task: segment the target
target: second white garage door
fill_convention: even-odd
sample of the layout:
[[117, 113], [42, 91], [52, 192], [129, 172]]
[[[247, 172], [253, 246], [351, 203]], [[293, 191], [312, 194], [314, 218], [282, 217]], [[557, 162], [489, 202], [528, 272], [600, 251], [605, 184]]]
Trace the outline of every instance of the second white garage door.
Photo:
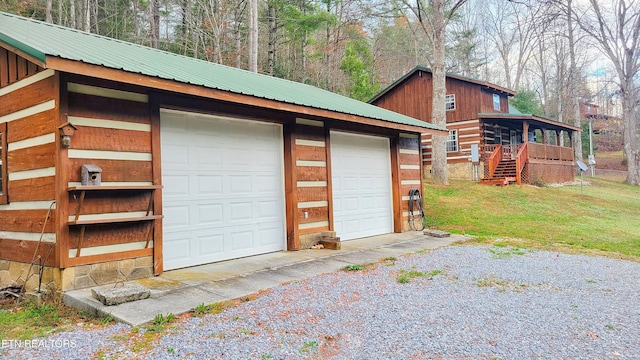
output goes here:
[[161, 110], [162, 179], [163, 183], [163, 247], [164, 269], [173, 269], [275, 251], [284, 250], [286, 241], [285, 237], [282, 129], [279, 125], [167, 110]]
[[359, 135], [337, 132], [330, 132], [333, 204], [334, 216], [334, 227], [337, 234], [342, 240], [347, 240], [389, 233], [393, 232], [391, 186], [391, 172], [389, 142], [387, 138]]

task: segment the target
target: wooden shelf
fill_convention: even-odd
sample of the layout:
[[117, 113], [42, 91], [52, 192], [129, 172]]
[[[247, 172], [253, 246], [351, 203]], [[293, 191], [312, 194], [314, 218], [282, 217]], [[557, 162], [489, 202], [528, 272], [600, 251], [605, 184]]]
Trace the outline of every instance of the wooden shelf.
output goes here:
[[154, 220], [162, 218], [162, 215], [149, 215], [147, 216], [143, 216], [127, 218], [111, 218], [103, 219], [81, 220], [77, 220], [69, 221], [67, 225], [83, 225], [104, 224], [119, 223], [130, 222], [147, 221]]
[[[81, 185], [68, 187], [68, 192], [79, 192], [79, 199], [74, 219], [67, 222], [67, 226], [80, 226], [80, 230], [76, 258], [79, 258], [83, 247], [83, 243], [85, 236], [86, 227], [90, 225], [122, 223], [152, 221], [163, 218], [163, 215], [152, 215], [154, 194], [155, 190], [162, 188], [162, 185], [128, 185], [123, 186], [111, 185], [101, 186], [103, 185], [94, 186]], [[86, 220], [80, 220], [86, 192], [97, 192], [100, 191], [147, 191], [151, 193], [145, 216], [141, 216], [118, 218], [109, 218]], [[154, 222], [152, 222], [148, 233], [144, 251], [148, 251], [148, 248], [153, 236]]]
[[118, 185], [112, 186], [113, 185], [105, 186], [98, 186], [82, 185], [70, 187], [69, 186], [68, 191], [109, 191], [132, 190], [154, 190], [162, 188], [162, 185], [142, 185], [116, 186]]

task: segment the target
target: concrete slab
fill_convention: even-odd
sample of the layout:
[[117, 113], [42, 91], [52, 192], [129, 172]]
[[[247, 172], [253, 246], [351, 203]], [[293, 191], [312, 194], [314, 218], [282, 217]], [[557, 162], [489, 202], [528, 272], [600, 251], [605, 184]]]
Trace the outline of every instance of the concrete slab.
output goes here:
[[99, 316], [112, 316], [115, 320], [137, 326], [153, 321], [157, 314], [179, 314], [190, 311], [200, 304], [207, 304], [240, 298], [292, 281], [296, 281], [326, 273], [337, 271], [350, 264], [361, 264], [375, 262], [385, 257], [398, 256], [426, 249], [431, 249], [466, 240], [464, 236], [456, 235], [446, 238], [437, 238], [426, 236], [419, 232], [397, 233], [341, 242], [342, 250], [307, 250], [272, 253], [183, 269], [168, 271], [158, 277], [132, 281], [149, 289], [152, 297], [145, 299], [107, 307], [92, 297], [90, 288], [66, 292], [63, 299], [66, 304]]

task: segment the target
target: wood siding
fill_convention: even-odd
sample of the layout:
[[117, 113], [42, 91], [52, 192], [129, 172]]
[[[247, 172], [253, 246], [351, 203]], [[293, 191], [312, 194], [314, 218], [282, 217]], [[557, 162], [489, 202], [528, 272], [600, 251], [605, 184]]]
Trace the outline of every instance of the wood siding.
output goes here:
[[[0, 259], [29, 263], [33, 261], [36, 247], [46, 266], [55, 265], [56, 232], [55, 181], [55, 161], [59, 100], [57, 83], [58, 75], [52, 70], [44, 70], [35, 64], [3, 48], [0, 48], [0, 127], [3, 132], [6, 147], [2, 149], [4, 157], [2, 165], [7, 177], [2, 179], [5, 186], [0, 214]], [[38, 247], [40, 239], [44, 243]]]
[[[399, 196], [401, 213], [401, 220], [394, 219], [395, 231], [406, 231], [410, 230], [408, 222], [409, 212], [409, 193], [411, 189], [418, 189], [422, 195], [424, 190], [422, 184], [422, 174], [421, 157], [420, 140], [418, 135], [410, 134], [400, 134], [396, 141], [397, 145], [398, 161], [397, 159], [399, 186], [400, 192]], [[400, 226], [397, 225], [400, 222]]]
[[[431, 123], [432, 93], [433, 89], [431, 73], [422, 71], [417, 72], [379, 98], [372, 102], [374, 105], [416, 118]], [[506, 95], [500, 93], [501, 103], [501, 110], [497, 111], [493, 109], [493, 94], [499, 92], [493, 92], [480, 85], [452, 78], [446, 78], [446, 95], [455, 95], [455, 109], [446, 111], [447, 123], [459, 122], [478, 118], [478, 113], [485, 112], [497, 112], [508, 113], [508, 100]]]
[[35, 74], [43, 70], [41, 67], [14, 53], [0, 46], [0, 88], [10, 85]]
[[[82, 191], [68, 191], [63, 221], [77, 221], [128, 218], [144, 218], [153, 205], [154, 189], [118, 190], [119, 187], [144, 187], [153, 184], [154, 178], [153, 169], [151, 113], [146, 89], [79, 77], [70, 76], [64, 84], [67, 91], [67, 121], [76, 127], [63, 164], [65, 175], [65, 189], [81, 185], [81, 169], [84, 164], [96, 165], [101, 168], [101, 185], [111, 187], [109, 191], [86, 191], [81, 204]], [[63, 266], [72, 266], [103, 261], [119, 260], [153, 254], [154, 220], [146, 221], [118, 222], [104, 224], [68, 225], [65, 249], [62, 254]]]
[[327, 153], [327, 136], [323, 122], [314, 122], [316, 126], [306, 125], [312, 123], [298, 120], [294, 132], [293, 152], [295, 179], [295, 188], [297, 204], [292, 215], [296, 217], [294, 221], [297, 225], [297, 234], [302, 235], [330, 230], [330, 213], [329, 170], [330, 162]]
[[[455, 163], [468, 162], [471, 151], [471, 147], [474, 143], [480, 146], [482, 140], [481, 133], [480, 121], [476, 119], [472, 120], [464, 121], [453, 123], [448, 123], [446, 127], [449, 130], [457, 130], [458, 144], [458, 151], [450, 152], [447, 153], [447, 159], [448, 163]], [[432, 136], [426, 133], [422, 138], [423, 161], [425, 165], [430, 165], [432, 152], [431, 141]]]

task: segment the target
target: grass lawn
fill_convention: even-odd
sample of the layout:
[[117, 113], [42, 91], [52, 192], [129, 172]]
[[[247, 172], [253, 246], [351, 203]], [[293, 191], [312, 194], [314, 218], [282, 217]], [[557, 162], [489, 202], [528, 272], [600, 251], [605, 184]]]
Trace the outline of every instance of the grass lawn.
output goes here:
[[446, 187], [427, 185], [424, 192], [426, 221], [428, 226], [460, 234], [475, 235], [478, 242], [504, 242], [519, 246], [528, 246], [548, 248], [564, 247], [568, 249], [605, 251], [640, 259], [640, 188], [596, 178], [586, 178], [591, 184], [583, 187], [582, 194], [579, 184], [575, 186], [551, 187], [516, 186], [500, 187], [486, 186], [467, 181], [453, 181]]
[[95, 326], [100, 326], [111, 322], [112, 318], [99, 318], [87, 315], [77, 310], [68, 307], [54, 301], [40, 305], [27, 302], [20, 303], [19, 306], [15, 306], [15, 301], [3, 300], [0, 304], [0, 341], [5, 340], [29, 340], [39, 337], [45, 336], [53, 332], [63, 330], [68, 327], [82, 322], [86, 327]]

